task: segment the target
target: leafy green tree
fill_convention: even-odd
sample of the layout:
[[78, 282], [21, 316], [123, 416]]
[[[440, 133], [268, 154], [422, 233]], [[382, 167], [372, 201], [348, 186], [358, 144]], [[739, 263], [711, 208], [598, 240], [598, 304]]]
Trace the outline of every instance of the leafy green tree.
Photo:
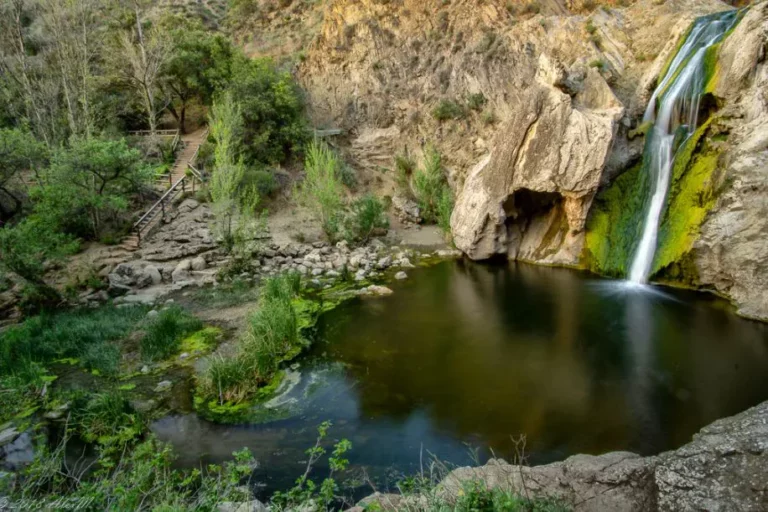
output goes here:
[[234, 99], [231, 93], [225, 93], [213, 105], [209, 122], [210, 132], [216, 143], [214, 151], [214, 168], [209, 185], [214, 219], [214, 231], [229, 252], [236, 250], [243, 250], [250, 235], [259, 230], [255, 222], [254, 214], [259, 201], [259, 197], [255, 187], [242, 187], [245, 174], [245, 167], [240, 157], [240, 143], [243, 126], [242, 111], [239, 104]]
[[48, 261], [59, 259], [73, 250], [76, 246], [72, 239], [59, 231], [39, 217], [31, 216], [13, 226], [9, 226], [0, 229], [0, 266], [4, 271], [14, 273], [23, 279], [36, 290], [37, 294], [47, 300], [55, 299], [58, 295], [56, 291], [45, 283], [44, 275]]
[[232, 78], [228, 91], [241, 105], [243, 121], [243, 155], [245, 163], [249, 165], [261, 164], [272, 164], [284, 161], [293, 153], [297, 152], [307, 140], [308, 132], [303, 114], [304, 105], [291, 73], [279, 71], [270, 59], [250, 60], [240, 53], [235, 59], [232, 65]]
[[161, 84], [167, 90], [172, 99], [167, 108], [177, 121], [183, 133], [185, 127], [186, 111], [190, 101], [197, 100], [206, 105], [210, 105], [213, 100], [214, 93], [225, 86], [231, 77], [231, 71], [235, 50], [231, 43], [222, 34], [212, 34], [199, 23], [177, 16], [169, 16], [162, 20], [162, 26], [167, 28], [171, 40], [172, 50], [171, 56], [165, 66]]
[[139, 192], [152, 176], [152, 170], [146, 166], [138, 150], [130, 148], [124, 139], [113, 140], [98, 138], [74, 140], [69, 148], [61, 149], [54, 154], [51, 165], [43, 179], [44, 185], [36, 189], [33, 196], [37, 201], [34, 210], [35, 214], [57, 229], [86, 238], [99, 238], [106, 221], [119, 221], [118, 216], [127, 209], [131, 195]]
[[21, 188], [24, 172], [29, 172], [31, 177], [39, 177], [39, 171], [46, 166], [49, 155], [47, 146], [36, 139], [31, 133], [16, 129], [0, 129], [0, 224], [6, 222], [14, 215], [21, 210], [23, 197]]

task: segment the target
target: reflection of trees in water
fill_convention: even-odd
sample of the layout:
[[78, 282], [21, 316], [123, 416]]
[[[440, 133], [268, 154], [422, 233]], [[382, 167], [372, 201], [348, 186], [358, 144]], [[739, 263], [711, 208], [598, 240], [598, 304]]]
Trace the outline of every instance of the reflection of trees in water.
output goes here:
[[419, 277], [418, 285], [398, 292], [394, 298], [377, 303], [362, 303], [355, 308], [356, 326], [333, 341], [334, 350], [350, 364], [349, 373], [363, 382], [358, 390], [361, 409], [366, 417], [389, 417], [403, 421], [416, 410], [426, 410], [437, 427], [461, 438], [477, 434], [489, 445], [502, 450], [512, 447], [509, 436], [525, 433], [534, 446], [568, 445], [571, 441], [584, 442], [573, 429], [593, 421], [596, 411], [605, 425], [615, 425], [617, 416], [612, 405], [601, 409], [600, 405], [614, 402], [606, 397], [592, 397], [591, 373], [577, 343], [579, 327], [578, 277], [559, 271], [539, 272], [491, 266], [463, 265], [459, 263]]

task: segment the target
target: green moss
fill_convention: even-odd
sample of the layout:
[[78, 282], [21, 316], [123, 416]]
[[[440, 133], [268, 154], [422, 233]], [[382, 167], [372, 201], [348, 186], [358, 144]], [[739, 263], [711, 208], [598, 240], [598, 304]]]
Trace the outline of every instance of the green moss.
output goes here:
[[202, 353], [206, 352], [215, 346], [218, 339], [222, 334], [222, 330], [216, 327], [206, 327], [194, 333], [181, 341], [180, 346], [180, 351], [190, 353]]
[[639, 136], [644, 136], [648, 133], [654, 124], [650, 121], [645, 121], [638, 126], [634, 129], [629, 131], [627, 137], [631, 140]]
[[620, 175], [609, 187], [600, 192], [596, 198], [591, 210], [587, 225], [586, 238], [586, 267], [597, 273], [617, 277], [626, 275], [636, 243], [641, 233], [648, 174], [641, 162]]
[[706, 144], [711, 123], [710, 119], [702, 125], [678, 151], [673, 169], [666, 207], [660, 226], [656, 253], [652, 270], [652, 275], [662, 271], [666, 278], [692, 285], [696, 281], [695, 269], [688, 256], [699, 233], [700, 227], [716, 200], [716, 171], [718, 166], [719, 150]]

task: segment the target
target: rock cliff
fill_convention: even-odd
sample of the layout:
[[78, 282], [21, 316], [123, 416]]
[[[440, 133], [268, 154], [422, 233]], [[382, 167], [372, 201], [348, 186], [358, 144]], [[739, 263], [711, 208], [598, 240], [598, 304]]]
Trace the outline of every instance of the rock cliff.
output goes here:
[[[583, 267], [610, 275], [622, 276], [631, 246], [622, 253], [603, 231], [612, 220], [600, 210], [630, 208], [626, 190], [635, 184], [643, 148], [642, 115], [659, 76], [695, 17], [732, 8], [717, 0], [641, 0], [623, 8], [603, 6], [589, 11], [587, 3], [438, 0], [361, 1], [337, 0], [328, 5], [322, 25], [299, 70], [316, 127], [341, 127], [345, 133], [341, 146], [368, 186], [393, 196], [397, 189], [390, 169], [395, 153], [419, 155], [427, 144], [434, 144], [443, 154], [457, 201], [451, 223], [455, 245], [473, 260], [499, 255], [539, 263]], [[682, 168], [680, 187], [687, 187], [683, 200], [706, 196], [705, 204], [692, 214], [679, 204], [670, 207], [669, 233], [655, 265], [655, 280], [713, 290], [734, 300], [743, 315], [768, 319], [766, 258], [765, 193], [765, 2], [754, 5], [719, 50], [717, 83], [704, 103], [709, 123], [697, 136], [689, 171]], [[431, 112], [445, 103], [460, 107], [456, 115], [439, 121]], [[609, 265], [596, 252], [614, 251]], [[744, 53], [733, 50], [744, 41]]]

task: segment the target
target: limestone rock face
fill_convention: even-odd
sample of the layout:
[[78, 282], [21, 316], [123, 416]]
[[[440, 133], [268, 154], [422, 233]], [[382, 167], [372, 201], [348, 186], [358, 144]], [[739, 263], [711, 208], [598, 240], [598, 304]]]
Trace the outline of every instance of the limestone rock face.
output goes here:
[[730, 131], [723, 159], [724, 190], [702, 226], [700, 238], [694, 246], [695, 260], [700, 282], [731, 298], [743, 316], [768, 320], [768, 63], [765, 55], [768, 38], [768, 2], [764, 1], [753, 6], [722, 46], [719, 61], [721, 72], [715, 95], [726, 103], [721, 114]]
[[[580, 237], [592, 199], [600, 182], [601, 175], [623, 108], [602, 77], [594, 69], [590, 69], [584, 81], [584, 91], [573, 98], [547, 83], [532, 87], [516, 106], [509, 119], [501, 126], [495, 141], [493, 152], [471, 172], [458, 196], [451, 222], [455, 245], [472, 259], [486, 259], [496, 254], [504, 254], [514, 259], [567, 264], [575, 264], [581, 251]], [[538, 69], [542, 77], [556, 84], [561, 78], [548, 61]]]

